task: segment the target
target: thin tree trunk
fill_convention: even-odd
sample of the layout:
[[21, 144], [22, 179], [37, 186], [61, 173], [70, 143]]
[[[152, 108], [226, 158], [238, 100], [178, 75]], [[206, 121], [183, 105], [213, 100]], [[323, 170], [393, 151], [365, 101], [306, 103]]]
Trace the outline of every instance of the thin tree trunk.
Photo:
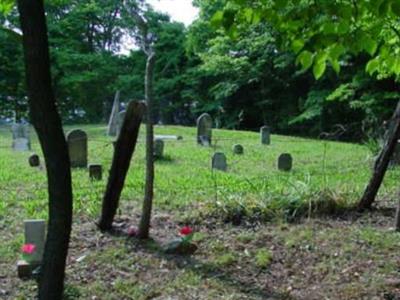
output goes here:
[[111, 230], [113, 221], [117, 210], [120, 197], [124, 184], [125, 180], [130, 164], [131, 159], [134, 152], [143, 115], [146, 108], [145, 103], [133, 101], [129, 103], [123, 124], [115, 146], [112, 164], [106, 190], [103, 200], [101, 217], [98, 223], [98, 226], [102, 231]]
[[395, 220], [395, 231], [400, 232], [400, 201], [399, 199], [396, 211]]
[[23, 43], [29, 103], [31, 120], [37, 132], [44, 155], [46, 166], [48, 182], [49, 206], [49, 219], [47, 236], [39, 283], [39, 299], [62, 299], [65, 271], [65, 267], [72, 222], [72, 197], [70, 163], [69, 155], [60, 117], [57, 110], [54, 94], [52, 88], [51, 81], [47, 31], [43, 0], [18, 0], [18, 7], [23, 35]]
[[375, 162], [373, 174], [368, 185], [365, 190], [363, 195], [358, 205], [358, 209], [361, 210], [370, 209], [374, 201], [384, 177], [392, 156], [397, 145], [400, 134], [400, 101], [397, 106], [394, 114], [392, 118], [393, 125], [393, 129], [389, 134], [384, 146]]
[[151, 218], [153, 198], [154, 178], [154, 143], [153, 120], [153, 80], [155, 60], [155, 53], [150, 53], [147, 59], [145, 82], [145, 96], [147, 105], [146, 124], [146, 173], [145, 192], [143, 204], [142, 214], [139, 227], [138, 237], [144, 239], [148, 238]]

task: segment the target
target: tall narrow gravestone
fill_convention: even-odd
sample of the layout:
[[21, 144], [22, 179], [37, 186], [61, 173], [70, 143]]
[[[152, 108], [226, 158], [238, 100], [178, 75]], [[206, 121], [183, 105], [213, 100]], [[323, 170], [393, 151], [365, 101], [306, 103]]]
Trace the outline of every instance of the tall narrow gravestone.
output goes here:
[[268, 126], [264, 126], [260, 128], [260, 132], [261, 144], [270, 145], [270, 127]]
[[225, 154], [220, 152], [216, 152], [218, 153], [215, 153], [212, 159], [212, 169], [220, 170], [222, 171], [226, 171], [227, 169], [227, 160]]
[[45, 220], [24, 220], [25, 238], [25, 244], [31, 244], [35, 245], [35, 250], [31, 256], [29, 263], [32, 265], [38, 265], [41, 263], [44, 251], [45, 241]]
[[212, 141], [212, 123], [213, 123], [212, 119], [210, 115], [206, 113], [203, 113], [197, 120], [197, 143], [204, 146], [210, 146]]
[[117, 134], [117, 118], [120, 111], [120, 93], [121, 92], [117, 91], [115, 96], [111, 113], [107, 129], [107, 135], [112, 136], [116, 136]]
[[293, 160], [292, 156], [288, 153], [284, 153], [280, 155], [278, 159], [278, 169], [282, 171], [290, 171], [292, 168]]
[[72, 168], [87, 168], [87, 158], [88, 154], [87, 143], [87, 135], [84, 131], [77, 129], [78, 130], [73, 130], [67, 134], [67, 139], [69, 152], [71, 163]]
[[14, 123], [11, 128], [12, 132], [13, 139], [12, 146], [13, 150], [18, 151], [28, 151], [31, 149], [29, 131], [29, 124]]
[[163, 157], [164, 147], [164, 141], [161, 139], [155, 139], [154, 144], [154, 156], [157, 160], [158, 159]]

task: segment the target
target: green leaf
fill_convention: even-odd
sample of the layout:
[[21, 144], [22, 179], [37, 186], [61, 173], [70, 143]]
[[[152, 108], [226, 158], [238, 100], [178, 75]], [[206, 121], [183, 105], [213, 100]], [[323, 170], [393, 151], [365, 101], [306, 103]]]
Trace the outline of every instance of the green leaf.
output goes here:
[[339, 74], [340, 72], [340, 70], [341, 68], [338, 60], [331, 60], [331, 63], [332, 67], [336, 74]]
[[14, 5], [14, 0], [0, 0], [0, 14], [6, 15], [7, 14], [11, 11]]
[[365, 35], [361, 38], [362, 48], [372, 56], [374, 55], [377, 49], [377, 45], [378, 45], [376, 41], [369, 36], [367, 35]]
[[322, 77], [326, 69], [326, 62], [327, 54], [323, 52], [321, 52], [317, 54], [314, 61], [313, 72], [314, 76], [317, 80]]
[[312, 53], [306, 50], [303, 50], [299, 55], [296, 61], [302, 65], [302, 70], [306, 70], [311, 67], [311, 66], [313, 62], [313, 58], [314, 58]]
[[304, 41], [299, 39], [297, 39], [292, 42], [292, 49], [295, 53], [296, 54], [300, 52], [302, 50], [304, 46]]
[[366, 68], [366, 72], [371, 75], [378, 70], [379, 66], [379, 62], [377, 58], [375, 58], [371, 60], [367, 63]]
[[217, 11], [211, 18], [210, 23], [212, 27], [217, 28], [221, 26], [222, 25], [223, 17], [223, 12], [221, 11]]
[[379, 16], [385, 17], [388, 14], [390, 6], [390, 1], [388, 0], [384, 0], [380, 5], [378, 9], [378, 12]]

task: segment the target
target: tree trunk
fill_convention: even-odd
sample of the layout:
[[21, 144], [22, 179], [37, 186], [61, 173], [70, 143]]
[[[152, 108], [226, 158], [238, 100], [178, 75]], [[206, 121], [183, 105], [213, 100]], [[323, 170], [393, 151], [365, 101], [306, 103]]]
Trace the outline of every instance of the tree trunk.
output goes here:
[[145, 82], [145, 96], [147, 105], [146, 124], [146, 173], [145, 192], [141, 219], [139, 227], [138, 237], [144, 239], [148, 238], [151, 217], [153, 197], [154, 179], [154, 143], [153, 120], [153, 80], [155, 60], [155, 53], [150, 53], [147, 58]]
[[363, 195], [358, 205], [358, 209], [361, 210], [370, 209], [374, 201], [384, 177], [392, 156], [397, 145], [400, 134], [400, 101], [397, 105], [394, 115], [392, 116], [393, 128], [391, 132], [389, 132], [388, 137], [375, 163], [372, 177], [368, 185], [365, 190]]
[[103, 200], [101, 217], [98, 223], [99, 229], [103, 231], [111, 230], [113, 221], [117, 210], [120, 197], [124, 184], [125, 179], [129, 168], [131, 159], [134, 152], [143, 115], [146, 108], [145, 103], [133, 101], [129, 103], [123, 123], [122, 127], [115, 146], [114, 155], [106, 190]]
[[37, 132], [44, 156], [47, 171], [49, 202], [49, 218], [46, 242], [39, 283], [39, 299], [62, 299], [66, 260], [72, 223], [72, 197], [70, 163], [69, 155], [60, 117], [58, 113], [51, 83], [47, 30], [43, 0], [18, 0], [18, 7], [23, 35], [23, 44], [31, 120]]
[[394, 225], [395, 231], [400, 232], [400, 201], [399, 199], [396, 211], [395, 220], [395, 227]]

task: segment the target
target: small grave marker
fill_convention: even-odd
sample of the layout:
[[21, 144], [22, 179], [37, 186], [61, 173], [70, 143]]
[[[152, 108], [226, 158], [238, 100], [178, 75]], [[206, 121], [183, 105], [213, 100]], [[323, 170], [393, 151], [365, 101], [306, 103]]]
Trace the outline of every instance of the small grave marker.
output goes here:
[[264, 126], [260, 128], [260, 132], [261, 144], [270, 145], [270, 127], [268, 126]]
[[284, 153], [280, 155], [278, 159], [278, 169], [282, 171], [290, 171], [292, 168], [293, 160], [292, 156], [288, 153]]
[[71, 168], [87, 168], [87, 158], [88, 154], [87, 143], [87, 135], [83, 130], [77, 129], [78, 130], [73, 130], [67, 134], [67, 139], [71, 164]]
[[244, 153], [244, 147], [242, 145], [238, 144], [237, 144], [233, 146], [233, 153], [236, 154], [240, 155]]
[[30, 262], [31, 265], [40, 265], [43, 256], [45, 243], [45, 226], [46, 228], [45, 220], [24, 220], [25, 236], [25, 244], [34, 244], [36, 248], [34, 253], [32, 254]]
[[90, 179], [95, 180], [102, 180], [102, 165], [100, 164], [89, 164], [88, 168], [89, 170], [89, 175]]
[[11, 128], [12, 132], [13, 139], [12, 146], [13, 150], [18, 151], [29, 151], [31, 148], [30, 141], [29, 128], [29, 124], [14, 123]]
[[161, 139], [155, 139], [154, 144], [154, 156], [157, 160], [158, 159], [163, 157], [164, 147], [164, 141]]
[[38, 167], [40, 164], [40, 159], [38, 155], [37, 154], [33, 154], [29, 157], [28, 162], [29, 160], [29, 165], [32, 167]]
[[220, 152], [216, 152], [213, 157], [212, 160], [212, 168], [217, 170], [226, 171], [227, 169], [227, 160], [225, 154]]

